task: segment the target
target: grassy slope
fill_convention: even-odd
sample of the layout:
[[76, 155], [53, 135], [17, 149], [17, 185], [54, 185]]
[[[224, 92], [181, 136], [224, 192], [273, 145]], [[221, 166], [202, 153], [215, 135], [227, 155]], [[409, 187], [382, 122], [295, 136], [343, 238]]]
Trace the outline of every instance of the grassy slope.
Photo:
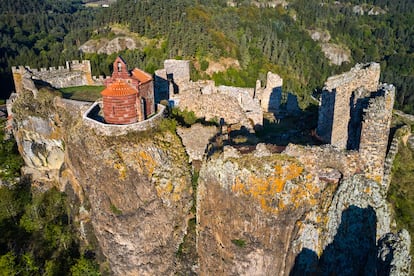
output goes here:
[[64, 88], [59, 89], [62, 94], [62, 97], [74, 100], [87, 101], [94, 101], [101, 97], [100, 91], [101, 92], [104, 88], [104, 86], [80, 86], [76, 87], [72, 87]]

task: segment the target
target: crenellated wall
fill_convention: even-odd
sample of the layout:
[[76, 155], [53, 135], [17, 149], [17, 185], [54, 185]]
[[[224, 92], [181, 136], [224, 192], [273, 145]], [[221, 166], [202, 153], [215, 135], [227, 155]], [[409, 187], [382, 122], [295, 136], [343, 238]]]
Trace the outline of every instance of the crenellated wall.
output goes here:
[[12, 69], [13, 78], [15, 85], [16, 93], [21, 93], [23, 86], [23, 77], [26, 73], [30, 74], [33, 79], [46, 82], [53, 86], [53, 87], [60, 88], [75, 86], [92, 85], [100, 85], [98, 78], [93, 78], [91, 74], [91, 68], [89, 60], [83, 60], [81, 61], [75, 60], [71, 61], [67, 61], [66, 66], [62, 66], [45, 68], [35, 69], [28, 66], [19, 66], [17, 67], [13, 66]]

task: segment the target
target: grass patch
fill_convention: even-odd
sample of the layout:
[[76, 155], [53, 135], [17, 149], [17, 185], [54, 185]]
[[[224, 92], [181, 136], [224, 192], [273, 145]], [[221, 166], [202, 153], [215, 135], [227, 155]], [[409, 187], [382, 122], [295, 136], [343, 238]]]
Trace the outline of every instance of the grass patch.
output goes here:
[[110, 207], [111, 211], [116, 215], [122, 215], [122, 211], [115, 206], [116, 205], [111, 204]]
[[177, 121], [180, 125], [187, 127], [189, 127], [197, 122], [197, 117], [193, 111], [188, 111], [187, 109], [183, 110], [178, 109], [180, 108], [173, 107], [171, 110], [171, 117]]
[[235, 239], [231, 240], [232, 243], [237, 246], [243, 248], [246, 246], [246, 241], [242, 239]]
[[100, 92], [106, 87], [104, 86], [76, 86], [78, 87], [74, 87], [62, 88], [58, 90], [62, 93], [62, 97], [65, 98], [74, 100], [85, 101], [93, 102], [102, 97], [101, 96]]
[[197, 193], [198, 183], [199, 175], [199, 171], [195, 169], [194, 170], [191, 178], [193, 193], [193, 204], [191, 208], [191, 212], [194, 214], [196, 214], [196, 209]]
[[[398, 229], [406, 228], [412, 237], [414, 236], [414, 186], [411, 184], [414, 183], [414, 153], [409, 147], [401, 143], [393, 165], [391, 184], [388, 193], [388, 200], [393, 204]], [[410, 252], [412, 256], [414, 252], [414, 245], [412, 242]]]

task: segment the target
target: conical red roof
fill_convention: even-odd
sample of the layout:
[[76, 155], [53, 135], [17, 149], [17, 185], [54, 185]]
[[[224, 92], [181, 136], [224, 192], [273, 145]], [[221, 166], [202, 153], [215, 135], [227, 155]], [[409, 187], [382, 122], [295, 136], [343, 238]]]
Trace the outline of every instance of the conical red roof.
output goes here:
[[111, 84], [101, 92], [102, 97], [103, 96], [125, 96], [132, 95], [137, 93], [137, 90], [135, 89], [130, 85], [124, 81], [122, 80], [117, 80]]

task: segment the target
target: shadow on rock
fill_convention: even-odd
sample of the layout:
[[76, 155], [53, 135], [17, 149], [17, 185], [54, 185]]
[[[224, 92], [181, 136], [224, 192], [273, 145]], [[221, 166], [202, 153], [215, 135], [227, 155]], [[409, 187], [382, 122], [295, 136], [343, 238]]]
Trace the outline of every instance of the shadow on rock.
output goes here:
[[291, 276], [296, 275], [376, 275], [377, 254], [376, 241], [376, 214], [372, 207], [362, 208], [351, 206], [343, 212], [340, 225], [332, 243], [327, 246], [318, 261], [317, 254], [310, 249], [304, 248], [296, 258], [294, 266], [290, 274]]

